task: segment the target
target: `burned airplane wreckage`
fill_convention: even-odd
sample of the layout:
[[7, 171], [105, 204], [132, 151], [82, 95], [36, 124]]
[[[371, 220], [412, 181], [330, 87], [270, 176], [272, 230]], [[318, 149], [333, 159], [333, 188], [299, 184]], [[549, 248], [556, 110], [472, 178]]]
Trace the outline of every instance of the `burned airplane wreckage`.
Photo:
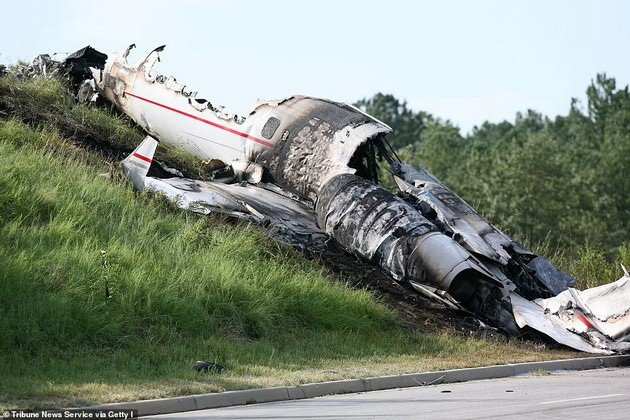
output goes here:
[[[152, 72], [164, 47], [155, 49], [136, 66], [126, 61], [132, 47], [110, 58], [88, 47], [70, 56], [63, 66], [80, 75], [89, 67], [92, 76], [77, 84], [78, 96], [86, 101], [101, 95], [145, 129], [148, 137], [121, 163], [126, 174], [137, 189], [162, 193], [183, 209], [205, 214], [216, 211], [263, 224], [273, 238], [310, 250], [321, 250], [331, 239], [356, 258], [378, 266], [403, 286], [455, 308], [473, 313], [484, 322], [518, 336], [527, 326], [575, 349], [601, 354], [630, 351], [630, 277], [627, 273], [617, 282], [584, 291], [576, 291], [574, 278], [556, 268], [492, 226], [424, 167], [417, 168], [400, 161], [385, 139], [393, 129], [351, 105], [297, 95], [283, 100], [259, 102], [247, 117], [230, 115], [175, 80]], [[208, 162], [214, 173], [210, 182], [175, 176], [164, 178], [148, 176], [154, 153], [160, 141], [182, 149]], [[399, 191], [395, 194], [380, 185], [378, 165], [384, 165], [393, 176]]]

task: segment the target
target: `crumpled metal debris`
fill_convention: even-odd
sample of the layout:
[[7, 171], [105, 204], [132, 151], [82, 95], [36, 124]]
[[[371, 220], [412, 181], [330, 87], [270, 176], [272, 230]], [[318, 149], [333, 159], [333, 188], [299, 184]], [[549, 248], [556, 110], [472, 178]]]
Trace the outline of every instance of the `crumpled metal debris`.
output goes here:
[[13, 72], [14, 75], [19, 78], [30, 78], [39, 77], [50, 78], [58, 76], [61, 68], [61, 64], [59, 61], [53, 60], [49, 54], [40, 54], [32, 62], [26, 65], [19, 64], [15, 68]]
[[85, 47], [67, 56], [60, 64], [64, 74], [70, 83], [71, 87], [76, 89], [83, 81], [91, 79], [92, 69], [102, 70], [103, 69], [107, 59], [107, 55], [100, 52], [88, 45]]
[[[474, 314], [486, 323], [517, 335], [523, 334], [521, 328], [530, 327], [576, 349], [594, 352], [626, 351], [628, 335], [618, 335], [612, 320], [630, 307], [627, 286], [578, 293], [572, 288], [576, 281], [495, 228], [423, 167], [415, 168], [399, 160], [385, 140], [391, 128], [350, 105], [311, 97], [295, 96], [282, 100], [259, 102], [247, 117], [232, 115], [186, 88], [174, 78], [153, 73], [153, 67], [164, 47], [157, 48], [136, 66], [126, 60], [134, 45], [109, 59], [102, 68], [90, 66], [91, 76], [79, 85], [90, 84], [100, 95], [113, 103], [142, 127], [149, 135], [123, 163], [124, 170], [137, 189], [161, 192], [183, 209], [201, 213], [220, 212], [254, 221], [265, 226], [273, 237], [303, 248], [319, 251], [330, 238], [348, 252], [383, 269], [396, 281], [408, 288]], [[181, 177], [159, 178], [147, 176], [158, 141], [171, 144], [210, 162], [213, 170], [232, 175], [210, 181], [199, 181]], [[397, 196], [379, 185], [380, 165], [389, 167], [400, 190]], [[586, 313], [593, 316], [590, 331], [577, 330], [573, 320]], [[612, 314], [596, 312], [597, 302], [617, 302], [621, 309]]]
[[[89, 45], [67, 56], [64, 60], [60, 61], [55, 60], [48, 54], [42, 54], [38, 56], [30, 63], [26, 65], [16, 65], [12, 74], [18, 78], [34, 78], [38, 77], [47, 78], [64, 78], [81, 103], [92, 101], [96, 99], [97, 91], [94, 81], [91, 76], [93, 70], [102, 70], [107, 59], [107, 55], [100, 52]], [[3, 76], [3, 69], [8, 73], [5, 67], [0, 65], [0, 76]]]
[[585, 351], [609, 354], [616, 352], [630, 352], [630, 276], [624, 267], [624, 274], [618, 281], [581, 291], [574, 288], [569, 288], [551, 298], [528, 301], [522, 298], [512, 297], [514, 312], [519, 327], [530, 327], [561, 342], [570, 341], [572, 347]]
[[262, 225], [271, 237], [291, 245], [319, 252], [324, 249], [327, 237], [323, 231], [316, 224], [314, 213], [307, 205], [290, 197], [274, 184], [268, 183], [260, 183], [255, 186], [247, 183], [225, 183], [194, 180], [178, 176], [167, 178], [156, 178], [147, 176], [158, 142], [148, 135], [140, 146], [122, 162], [123, 169], [136, 188], [141, 191], [147, 190], [161, 193], [183, 209], [201, 214], [220, 213], [248, 220]]

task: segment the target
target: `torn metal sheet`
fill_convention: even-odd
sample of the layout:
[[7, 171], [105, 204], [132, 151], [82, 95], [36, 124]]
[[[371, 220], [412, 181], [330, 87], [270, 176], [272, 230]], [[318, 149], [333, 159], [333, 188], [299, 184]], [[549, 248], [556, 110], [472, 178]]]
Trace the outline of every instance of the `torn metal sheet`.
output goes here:
[[180, 177], [165, 178], [161, 179], [147, 176], [158, 142], [149, 136], [122, 163], [123, 169], [136, 188], [141, 191], [146, 190], [163, 194], [182, 209], [202, 214], [208, 214], [212, 212], [224, 214], [252, 221], [263, 225], [271, 237], [291, 245], [318, 251], [323, 250], [327, 237], [323, 231], [318, 228], [313, 211], [305, 205], [294, 199], [288, 197], [275, 185], [261, 183], [255, 186], [241, 183], [227, 184], [216, 182], [206, 182]]
[[85, 47], [67, 56], [61, 64], [61, 66], [69, 81], [71, 86], [76, 89], [83, 81], [90, 78], [92, 71], [89, 69], [95, 69], [102, 70], [107, 59], [107, 55], [100, 52], [88, 45]]
[[[414, 291], [472, 313], [485, 322], [515, 335], [522, 335], [521, 328], [531, 327], [564, 344], [583, 351], [600, 352], [625, 351], [625, 344], [620, 344], [627, 316], [616, 310], [612, 316], [598, 311], [609, 302], [616, 302], [621, 310], [629, 307], [624, 286], [575, 295], [573, 279], [492, 226], [471, 207], [424, 168], [417, 169], [399, 161], [387, 143], [386, 136], [391, 128], [350, 105], [317, 98], [294, 96], [283, 100], [259, 102], [247, 118], [229, 114], [174, 79], [154, 73], [153, 68], [165, 47], [155, 49], [136, 65], [127, 62], [132, 47], [108, 59], [102, 67], [90, 67], [91, 78], [80, 83], [88, 94], [94, 89], [138, 123], [150, 135], [123, 163], [123, 170], [138, 189], [160, 192], [184, 209], [200, 213], [219, 212], [254, 221], [266, 227], [272, 236], [285, 242], [311, 250], [320, 250], [330, 238], [347, 252], [384, 270], [396, 281]], [[213, 181], [199, 181], [176, 176], [169, 178], [150, 177], [148, 173], [158, 141], [183, 149], [206, 161], [209, 169], [230, 175]], [[592, 316], [594, 329], [579, 332], [568, 320], [568, 295], [580, 309], [572, 313]], [[379, 165], [389, 166], [401, 191], [398, 196], [380, 186]], [[558, 304], [557, 314], [551, 313], [551, 304]], [[613, 326], [616, 314], [623, 322]]]
[[[38, 56], [30, 63], [26, 65], [17, 65], [12, 74], [18, 78], [33, 78], [37, 77], [50, 78], [63, 78], [67, 83], [81, 104], [95, 100], [97, 96], [97, 90], [95, 81], [92, 77], [92, 72], [98, 70], [102, 70], [107, 59], [107, 55], [100, 52], [89, 45], [69, 55], [62, 61], [58, 61], [54, 59], [48, 54], [42, 54]], [[2, 67], [0, 64], [0, 76], [3, 75]]]
[[630, 277], [626, 271], [618, 281], [581, 291], [573, 288], [569, 288], [553, 298], [528, 301], [516, 295], [511, 295], [514, 313], [520, 327], [528, 326], [553, 338], [560, 343], [585, 351], [606, 353], [630, 351]]
[[612, 350], [605, 349], [597, 347], [587, 341], [579, 335], [568, 330], [560, 321], [557, 317], [548, 316], [542, 307], [534, 302], [521, 297], [517, 294], [512, 294], [510, 297], [516, 321], [519, 327], [530, 327], [548, 336], [557, 342], [568, 346], [577, 350], [593, 353], [612, 354]]
[[544, 308], [545, 313], [559, 317], [567, 327], [579, 333], [587, 333], [593, 329], [598, 331], [611, 339], [627, 342], [630, 347], [630, 277], [626, 271], [623, 276], [615, 282], [595, 287], [581, 291], [573, 288], [569, 288], [553, 298], [536, 300], [535, 302]]

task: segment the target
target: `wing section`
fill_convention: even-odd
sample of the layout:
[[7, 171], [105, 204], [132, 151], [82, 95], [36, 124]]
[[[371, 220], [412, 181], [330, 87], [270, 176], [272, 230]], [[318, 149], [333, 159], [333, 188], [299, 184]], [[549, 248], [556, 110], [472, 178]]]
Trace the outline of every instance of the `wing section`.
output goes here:
[[196, 180], [182, 177], [160, 178], [147, 176], [158, 141], [148, 136], [122, 163], [123, 171], [136, 188], [141, 191], [146, 190], [162, 194], [182, 209], [202, 214], [219, 213], [255, 222], [264, 227], [270, 237], [294, 246], [315, 251], [323, 250], [327, 236], [317, 225], [315, 214], [307, 205], [285, 193], [277, 186], [265, 183], [253, 184], [242, 183], [229, 184]]

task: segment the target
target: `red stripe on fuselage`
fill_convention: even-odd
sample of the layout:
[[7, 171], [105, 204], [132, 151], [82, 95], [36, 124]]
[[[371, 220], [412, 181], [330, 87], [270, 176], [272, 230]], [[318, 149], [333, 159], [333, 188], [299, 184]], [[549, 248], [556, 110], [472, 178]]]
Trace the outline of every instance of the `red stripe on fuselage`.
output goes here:
[[586, 327], [590, 329], [594, 329], [595, 328], [589, 320], [582, 314], [578, 312], [576, 315], [577, 319], [583, 323]]
[[143, 97], [133, 94], [129, 92], [125, 92], [125, 94], [141, 100], [168, 110], [193, 119], [223, 130], [239, 136], [253, 141], [263, 145], [267, 147], [273, 147], [273, 144], [264, 140], [257, 138], [246, 133], [241, 132], [214, 122], [177, 109]]
[[133, 155], [135, 157], [144, 161], [149, 162], [147, 163], [152, 163], [152, 159], [149, 158], [134, 152]]

